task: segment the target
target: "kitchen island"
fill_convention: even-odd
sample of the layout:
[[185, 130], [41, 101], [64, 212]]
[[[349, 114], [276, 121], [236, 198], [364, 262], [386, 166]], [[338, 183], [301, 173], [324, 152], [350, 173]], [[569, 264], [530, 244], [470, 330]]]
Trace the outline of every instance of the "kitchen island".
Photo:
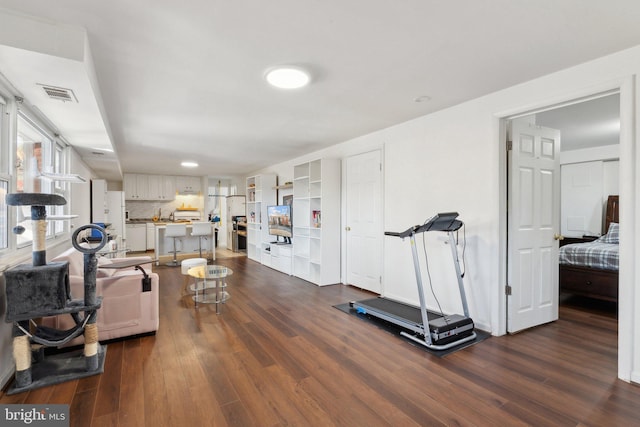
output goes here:
[[[154, 257], [157, 266], [162, 262], [167, 262], [171, 260], [173, 256], [173, 238], [169, 237], [165, 237], [166, 227], [167, 223], [157, 222], [155, 225], [155, 242]], [[186, 236], [176, 239], [177, 258], [180, 259], [199, 257], [199, 247], [200, 241], [198, 236], [192, 236], [192, 223], [185, 223], [186, 227]], [[212, 253], [211, 257], [215, 260], [215, 249], [214, 240], [215, 231], [214, 224], [211, 222], [211, 235], [202, 239], [202, 245], [203, 257], [207, 254]]]

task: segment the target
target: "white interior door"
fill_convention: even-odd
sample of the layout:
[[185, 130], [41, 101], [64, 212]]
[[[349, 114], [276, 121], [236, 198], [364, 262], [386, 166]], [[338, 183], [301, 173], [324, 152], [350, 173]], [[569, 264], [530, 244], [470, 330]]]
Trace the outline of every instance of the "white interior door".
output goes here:
[[382, 175], [380, 150], [349, 157], [346, 162], [346, 241], [347, 283], [377, 293], [381, 293], [382, 240], [383, 236], [381, 206], [381, 189]]
[[513, 332], [556, 320], [558, 316], [558, 245], [560, 206], [559, 157], [560, 147], [560, 131], [533, 125], [523, 118], [511, 121], [511, 134], [512, 146], [509, 152], [508, 231], [508, 284], [512, 292], [508, 298], [508, 308], [507, 331]]

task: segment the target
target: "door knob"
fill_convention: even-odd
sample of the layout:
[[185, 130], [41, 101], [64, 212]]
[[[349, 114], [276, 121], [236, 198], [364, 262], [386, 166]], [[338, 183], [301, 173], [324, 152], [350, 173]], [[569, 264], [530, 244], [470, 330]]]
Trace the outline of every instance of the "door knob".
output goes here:
[[557, 240], [563, 240], [564, 238], [565, 237], [558, 233], [555, 233], [554, 235], [554, 239]]
[[352, 229], [348, 226], [346, 227], [345, 228], [346, 231], [350, 231]]

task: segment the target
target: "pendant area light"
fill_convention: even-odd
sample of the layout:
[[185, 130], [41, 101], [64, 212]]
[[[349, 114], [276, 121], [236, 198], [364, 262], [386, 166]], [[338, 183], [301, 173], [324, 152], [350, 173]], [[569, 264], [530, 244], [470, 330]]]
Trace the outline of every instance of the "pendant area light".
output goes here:
[[265, 75], [265, 78], [268, 83], [275, 87], [283, 89], [295, 89], [303, 87], [309, 84], [310, 80], [310, 76], [307, 71], [299, 67], [287, 65], [269, 69]]

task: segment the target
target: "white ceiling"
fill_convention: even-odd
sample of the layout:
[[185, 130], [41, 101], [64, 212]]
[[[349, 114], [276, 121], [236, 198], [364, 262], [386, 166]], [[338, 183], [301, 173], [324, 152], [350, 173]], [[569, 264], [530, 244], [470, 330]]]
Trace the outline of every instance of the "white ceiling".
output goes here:
[[535, 123], [542, 126], [561, 130], [561, 151], [567, 151], [585, 149], [602, 146], [619, 144], [620, 130], [620, 97], [618, 93], [535, 114]]
[[[170, 0], [0, 0], [0, 19], [21, 18], [21, 26], [0, 25], [0, 70], [22, 95], [55, 123], [66, 140], [77, 146], [88, 164], [104, 179], [120, 180], [120, 172], [161, 173], [219, 176], [244, 174], [583, 62], [640, 44], [640, 2], [633, 0], [538, 0], [534, 1], [492, 0], [404, 0], [395, 2], [379, 0], [274, 0], [270, 1]], [[276, 90], [264, 84], [263, 71], [276, 64], [293, 64], [308, 67], [314, 76], [311, 86], [297, 91]], [[74, 105], [45, 99], [37, 82], [73, 89], [80, 103]], [[78, 54], [78, 28], [85, 29], [89, 48]], [[181, 160], [196, 160], [201, 166], [193, 171], [180, 168]], [[116, 150], [114, 155], [91, 154], [110, 145]], [[431, 97], [428, 102], [414, 102], [420, 96]]]

